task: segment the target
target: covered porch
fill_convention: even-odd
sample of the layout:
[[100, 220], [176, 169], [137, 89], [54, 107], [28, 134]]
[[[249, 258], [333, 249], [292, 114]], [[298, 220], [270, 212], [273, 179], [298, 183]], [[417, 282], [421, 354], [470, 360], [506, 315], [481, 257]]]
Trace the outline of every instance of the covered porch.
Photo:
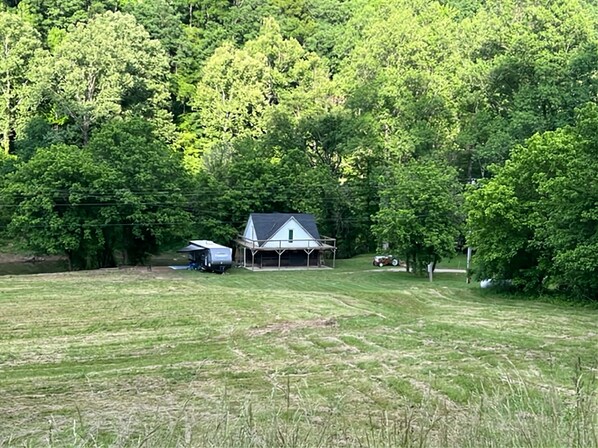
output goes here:
[[253, 270], [260, 270], [307, 269], [334, 268], [336, 255], [336, 240], [332, 238], [327, 238], [303, 240], [293, 240], [293, 247], [288, 247], [288, 240], [255, 240], [239, 237], [236, 241], [237, 245], [236, 258], [237, 265]]

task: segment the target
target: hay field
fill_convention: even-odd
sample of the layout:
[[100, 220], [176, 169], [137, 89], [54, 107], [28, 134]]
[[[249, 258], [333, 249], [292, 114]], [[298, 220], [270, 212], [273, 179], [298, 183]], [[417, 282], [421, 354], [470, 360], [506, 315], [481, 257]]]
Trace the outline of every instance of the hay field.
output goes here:
[[463, 275], [439, 274], [434, 282], [383, 269], [372, 269], [367, 256], [339, 262], [339, 269], [302, 272], [249, 272], [238, 268], [224, 275], [157, 269], [0, 277], [0, 446], [514, 446], [598, 446], [597, 395], [598, 311], [596, 307], [511, 298], [464, 284]]

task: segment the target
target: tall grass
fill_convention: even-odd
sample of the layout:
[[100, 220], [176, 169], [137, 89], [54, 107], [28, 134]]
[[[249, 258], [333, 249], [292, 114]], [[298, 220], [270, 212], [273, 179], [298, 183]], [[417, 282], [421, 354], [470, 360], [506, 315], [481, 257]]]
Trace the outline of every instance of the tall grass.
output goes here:
[[249, 400], [239, 402], [225, 391], [217, 408], [206, 414], [188, 402], [175, 411], [144, 416], [142, 422], [134, 415], [122, 415], [113, 422], [88, 421], [80, 412], [72, 421], [59, 423], [50, 415], [46, 429], [41, 427], [35, 436], [20, 437], [17, 432], [0, 441], [0, 446], [91, 447], [213, 447], [252, 448], [280, 447], [291, 448], [343, 446], [358, 447], [565, 447], [598, 448], [598, 409], [596, 369], [583, 366], [579, 360], [571, 379], [575, 388], [573, 394], [565, 394], [555, 386], [540, 391], [531, 389], [521, 378], [504, 377], [510, 392], [506, 394], [479, 392], [465, 405], [457, 408], [452, 404], [427, 396], [421, 403], [390, 412], [382, 410], [357, 417], [347, 413], [340, 398], [337, 408], [322, 411], [299, 399], [293, 399], [288, 381], [285, 392], [287, 399], [285, 405], [272, 401], [271, 406]]

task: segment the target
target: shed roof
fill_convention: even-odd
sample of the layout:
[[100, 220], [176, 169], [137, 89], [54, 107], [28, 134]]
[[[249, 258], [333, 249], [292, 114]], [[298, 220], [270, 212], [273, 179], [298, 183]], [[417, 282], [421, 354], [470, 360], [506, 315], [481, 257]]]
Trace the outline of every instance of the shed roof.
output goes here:
[[314, 216], [312, 214], [290, 213], [253, 213], [249, 216], [252, 220], [258, 241], [267, 240], [271, 238], [289, 219], [293, 218], [298, 221], [301, 226], [315, 239], [320, 239], [320, 236]]

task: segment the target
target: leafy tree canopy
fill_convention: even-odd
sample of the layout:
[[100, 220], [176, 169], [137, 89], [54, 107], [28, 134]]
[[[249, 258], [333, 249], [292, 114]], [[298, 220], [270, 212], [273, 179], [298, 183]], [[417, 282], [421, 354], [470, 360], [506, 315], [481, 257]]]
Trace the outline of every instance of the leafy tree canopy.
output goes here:
[[30, 76], [40, 102], [40, 111], [58, 125], [66, 129], [72, 142], [86, 144], [93, 129], [114, 117], [135, 114], [147, 117], [159, 125], [164, 134], [172, 133], [168, 108], [168, 60], [159, 42], [151, 39], [143, 27], [136, 22], [133, 16], [120, 13], [107, 12], [94, 18], [88, 23], [81, 23], [69, 33], [52, 54], [40, 57]]
[[594, 104], [583, 109], [578, 115], [575, 126], [535, 136], [514, 151], [509, 161], [501, 168], [497, 167], [496, 176], [469, 193], [467, 200], [469, 218], [470, 242], [477, 250], [478, 276], [484, 278], [512, 279], [515, 285], [527, 289], [560, 289], [591, 298], [598, 298], [598, 243], [596, 230], [598, 226], [597, 204], [598, 200], [595, 171], [598, 167], [595, 156], [597, 147], [598, 109]]
[[29, 116], [25, 106], [28, 99], [27, 86], [28, 82], [27, 75], [35, 54], [41, 49], [41, 43], [37, 31], [30, 25], [14, 14], [4, 12], [0, 12], [0, 40], [3, 44], [0, 53], [0, 95], [2, 99], [2, 107], [0, 107], [0, 134], [2, 138], [2, 148], [5, 155], [13, 150], [13, 144], [18, 132], [18, 128], [22, 126]]
[[149, 255], [188, 235], [191, 218], [186, 209], [186, 200], [189, 184], [181, 168], [180, 157], [160, 141], [153, 137], [153, 130], [146, 120], [134, 119], [112, 122], [95, 135], [87, 147], [60, 145], [39, 149], [32, 158], [7, 176], [2, 195], [14, 209], [8, 228], [9, 234], [24, 247], [35, 252], [67, 255], [73, 268], [86, 268], [114, 266], [116, 253], [121, 253], [125, 262], [142, 262]]
[[441, 258], [452, 256], [455, 252], [455, 243], [462, 229], [463, 218], [460, 212], [461, 190], [455, 171], [431, 161], [413, 161], [405, 165], [398, 165], [382, 179], [384, 186], [381, 193], [380, 210], [374, 217], [373, 231], [381, 244], [386, 243], [416, 271], [423, 271], [428, 263], [436, 264]]

